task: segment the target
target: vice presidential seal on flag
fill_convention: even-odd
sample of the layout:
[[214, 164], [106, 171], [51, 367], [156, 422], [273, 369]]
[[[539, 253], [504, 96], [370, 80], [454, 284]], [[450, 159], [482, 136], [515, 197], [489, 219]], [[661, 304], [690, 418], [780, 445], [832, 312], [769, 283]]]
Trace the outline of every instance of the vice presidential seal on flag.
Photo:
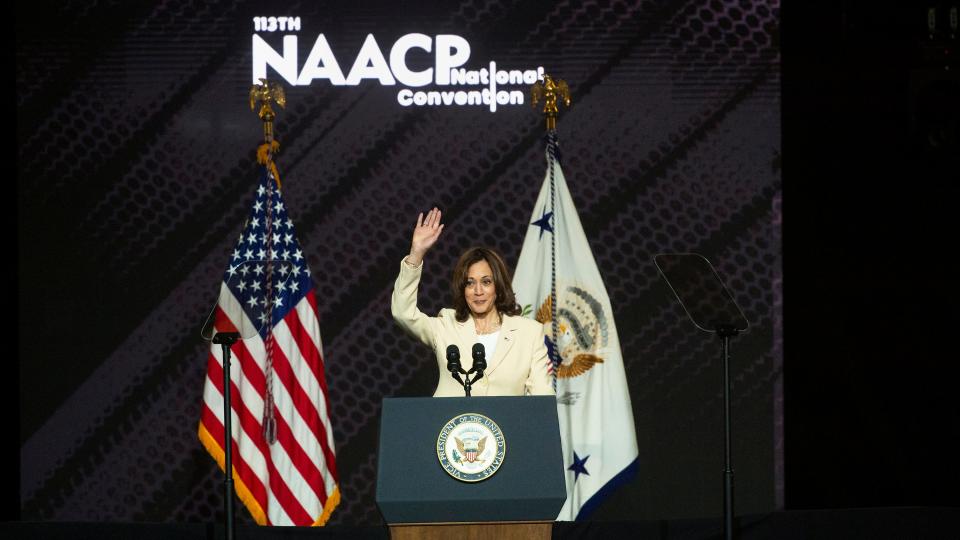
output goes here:
[[543, 323], [553, 369], [565, 471], [567, 498], [557, 520], [586, 519], [615, 488], [629, 481], [636, 473], [638, 454], [635, 427], [620, 346], [610, 301], [561, 170], [556, 132], [550, 129], [547, 136], [547, 171], [531, 217], [513, 280], [513, 288], [525, 314]]

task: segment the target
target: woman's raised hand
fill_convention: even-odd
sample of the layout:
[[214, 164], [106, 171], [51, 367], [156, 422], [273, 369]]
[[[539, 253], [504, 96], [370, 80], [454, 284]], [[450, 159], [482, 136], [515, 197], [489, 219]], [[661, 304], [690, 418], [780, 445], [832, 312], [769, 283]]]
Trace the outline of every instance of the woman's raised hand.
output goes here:
[[425, 254], [436, 242], [444, 226], [441, 222], [441, 211], [435, 207], [427, 213], [425, 218], [422, 212], [418, 216], [417, 224], [413, 233], [410, 253], [406, 259], [410, 264], [415, 266], [419, 265]]

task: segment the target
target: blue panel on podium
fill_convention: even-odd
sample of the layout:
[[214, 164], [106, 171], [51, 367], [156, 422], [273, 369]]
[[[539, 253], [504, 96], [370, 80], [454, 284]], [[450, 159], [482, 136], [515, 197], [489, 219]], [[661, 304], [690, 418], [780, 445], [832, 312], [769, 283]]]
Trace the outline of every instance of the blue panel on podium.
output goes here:
[[[424, 398], [388, 398], [383, 401], [379, 443], [376, 500], [388, 524], [555, 520], [566, 498], [556, 403], [554, 396], [527, 396], [519, 397]], [[441, 432], [450, 420], [466, 413], [475, 413], [488, 417], [498, 425], [503, 435], [505, 446], [503, 462], [495, 474], [478, 482], [464, 482], [449, 475], [438, 460], [437, 443]]]

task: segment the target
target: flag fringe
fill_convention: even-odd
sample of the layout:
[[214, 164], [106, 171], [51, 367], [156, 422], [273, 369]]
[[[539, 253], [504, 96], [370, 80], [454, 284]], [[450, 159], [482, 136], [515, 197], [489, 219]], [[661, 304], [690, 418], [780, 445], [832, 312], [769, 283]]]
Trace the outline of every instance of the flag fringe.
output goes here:
[[339, 486], [335, 484], [333, 492], [328, 495], [322, 514], [311, 526], [324, 526], [329, 519], [333, 511], [340, 503], [340, 497]]
[[[234, 466], [232, 474], [234, 481], [235, 491], [240, 499], [244, 504], [258, 525], [267, 525], [267, 518], [262, 508], [242, 480], [237, 472]], [[198, 435], [201, 442], [210, 455], [215, 459], [221, 471], [225, 471], [225, 455], [224, 451], [214, 438], [201, 423], [199, 424]]]
[[[267, 525], [267, 520], [265, 514], [253, 495], [245, 485], [234, 468], [233, 475], [235, 487], [238, 496], [247, 508], [258, 525]], [[198, 436], [201, 442], [210, 455], [214, 458], [222, 472], [225, 468], [224, 460], [225, 454], [222, 448], [204, 426], [200, 422], [198, 430]], [[333, 511], [340, 504], [340, 497], [339, 486], [335, 485], [333, 492], [328, 495], [321, 516], [310, 526], [325, 526]]]

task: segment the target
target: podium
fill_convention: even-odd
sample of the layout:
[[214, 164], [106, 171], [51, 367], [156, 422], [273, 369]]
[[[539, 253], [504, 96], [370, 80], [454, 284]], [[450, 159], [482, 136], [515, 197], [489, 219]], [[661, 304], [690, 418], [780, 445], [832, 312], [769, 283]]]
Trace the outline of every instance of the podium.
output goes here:
[[383, 400], [379, 440], [376, 501], [394, 540], [444, 538], [550, 538], [553, 523], [566, 499], [564, 475], [555, 396], [525, 396], [520, 397], [422, 398], [388, 398]]

